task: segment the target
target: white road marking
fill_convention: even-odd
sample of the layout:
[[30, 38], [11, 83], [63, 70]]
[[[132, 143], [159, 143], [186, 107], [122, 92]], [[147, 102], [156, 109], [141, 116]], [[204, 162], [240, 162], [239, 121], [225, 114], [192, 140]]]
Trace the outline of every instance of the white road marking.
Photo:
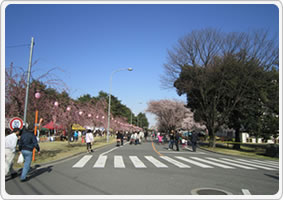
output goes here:
[[256, 168], [248, 167], [249, 166], [244, 166], [239, 164], [233, 163], [226, 161], [221, 160], [209, 157], [206, 157], [207, 159], [222, 163], [234, 166], [241, 168], [246, 169], [256, 170]]
[[196, 151], [197, 152], [192, 152], [194, 151], [190, 148], [186, 147], [184, 148], [191, 151], [191, 153], [196, 154], [205, 154], [207, 153]]
[[122, 156], [114, 156], [114, 168], [125, 168], [125, 166]]
[[158, 168], [167, 168], [169, 167], [158, 160], [151, 156], [146, 156], [144, 157]]
[[108, 156], [102, 156], [100, 155], [97, 160], [93, 167], [94, 168], [104, 168], [106, 163], [107, 157]]
[[214, 167], [200, 163], [200, 162], [195, 161], [182, 157], [178, 156], [174, 156], [179, 159], [190, 163], [200, 167], [203, 168], [214, 168]]
[[251, 160], [254, 161], [261, 163], [266, 163], [278, 166], [279, 164], [279, 162], [273, 161], [269, 161], [255, 160]]
[[84, 167], [87, 162], [92, 158], [92, 155], [86, 155], [82, 157], [77, 163], [72, 166], [72, 168], [80, 168]]
[[196, 157], [190, 157], [193, 159], [203, 162], [213, 165], [223, 168], [228, 169], [236, 169], [233, 167], [217, 163], [203, 159]]
[[279, 168], [278, 164], [277, 166], [273, 164], [269, 163], [265, 163], [261, 162], [253, 161], [241, 159], [237, 159], [237, 160], [246, 162], [254, 164], [257, 164], [269, 167], [276, 168], [278, 169]]
[[169, 162], [174, 165], [179, 167], [180, 168], [190, 168], [190, 166], [184, 164], [178, 161], [166, 156], [161, 156], [159, 157]]
[[130, 159], [136, 168], [146, 168], [146, 167], [142, 161], [136, 156], [129, 156]]
[[243, 194], [246, 195], [250, 195], [252, 194], [248, 191], [250, 190], [244, 189], [242, 189]]
[[101, 154], [100, 155], [100, 156], [104, 156], [105, 154], [110, 153], [110, 152], [115, 150], [116, 149], [120, 147], [116, 147], [114, 148], [113, 148]]
[[223, 159], [231, 162], [239, 163], [244, 165], [251, 166], [257, 168], [259, 168], [267, 170], [276, 170], [271, 168], [270, 168], [257, 165], [248, 163], [247, 162], [243, 162], [230, 159], [225, 158], [221, 158]]
[[195, 155], [198, 154], [206, 154], [203, 152], [195, 152], [183, 151], [185, 152], [179, 151], [159, 151], [160, 153], [171, 154], [191, 154]]

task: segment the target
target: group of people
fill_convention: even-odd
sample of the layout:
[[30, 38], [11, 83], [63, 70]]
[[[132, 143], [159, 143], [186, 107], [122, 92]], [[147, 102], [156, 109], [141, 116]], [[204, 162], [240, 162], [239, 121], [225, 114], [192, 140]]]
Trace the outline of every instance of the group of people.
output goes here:
[[125, 139], [130, 142], [130, 145], [135, 144], [135, 145], [140, 144], [143, 142], [147, 142], [148, 133], [146, 130], [145, 132], [141, 131], [140, 132], [136, 131], [131, 133], [131, 132], [116, 131], [116, 136], [117, 146], [123, 145], [124, 141], [123, 143], [124, 139]]
[[174, 144], [176, 147], [176, 151], [179, 151], [179, 144], [182, 144], [183, 146], [187, 145], [191, 145], [192, 147], [192, 151], [195, 152], [196, 152], [197, 142], [198, 138], [198, 134], [195, 130], [191, 132], [189, 137], [184, 137], [180, 131], [173, 130], [172, 129], [168, 135], [162, 134], [159, 132], [158, 131], [156, 135], [154, 134], [152, 135], [153, 139], [157, 139], [158, 143], [159, 144], [163, 144], [165, 140], [168, 140], [169, 142], [168, 150], [174, 150]]
[[[21, 181], [24, 182], [28, 180], [27, 175], [30, 169], [30, 166], [32, 161], [33, 153], [33, 151], [34, 147], [37, 151], [40, 156], [40, 148], [36, 137], [30, 128], [29, 130], [27, 126], [22, 129], [16, 128], [13, 129], [12, 133], [6, 136], [5, 139], [5, 176], [11, 175], [12, 178], [17, 176], [17, 171], [16, 173], [13, 169], [13, 163], [17, 150], [17, 146], [18, 144], [19, 156], [21, 153], [24, 159], [24, 165], [20, 178]], [[43, 120], [42, 117], [39, 122], [39, 127], [40, 127]]]

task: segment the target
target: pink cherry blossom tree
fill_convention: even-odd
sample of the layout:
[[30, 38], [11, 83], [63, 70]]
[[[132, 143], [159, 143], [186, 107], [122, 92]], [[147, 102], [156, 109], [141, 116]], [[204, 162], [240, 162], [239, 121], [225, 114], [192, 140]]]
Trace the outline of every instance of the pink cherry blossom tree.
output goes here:
[[181, 128], [183, 129], [190, 130], [200, 130], [205, 129], [205, 126], [203, 126], [199, 123], [195, 122], [193, 113], [190, 109], [186, 108], [184, 102], [176, 100], [172, 100], [164, 99], [165, 100], [152, 101], [148, 102], [148, 106], [147, 111], [155, 115], [156, 115], [157, 122], [158, 128], [159, 130], [168, 131]]

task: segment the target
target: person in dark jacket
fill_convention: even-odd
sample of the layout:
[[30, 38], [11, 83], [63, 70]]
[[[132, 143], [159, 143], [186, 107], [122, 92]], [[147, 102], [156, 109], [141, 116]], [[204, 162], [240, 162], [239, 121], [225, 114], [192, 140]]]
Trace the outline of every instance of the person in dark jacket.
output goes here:
[[[39, 156], [40, 154], [40, 148], [38, 144], [37, 139], [33, 132], [30, 131], [25, 128], [22, 133], [19, 142], [19, 149], [21, 152], [24, 158], [24, 165], [20, 179], [22, 182], [27, 181], [27, 174], [30, 168], [30, 166], [32, 159], [33, 153], [33, 149], [36, 148], [38, 152]], [[39, 125], [41, 124], [42, 120], [41, 118], [40, 121]]]
[[174, 130], [170, 130], [172, 131], [169, 133], [169, 143], [168, 150], [172, 150], [171, 149], [173, 150], [174, 138]]
[[177, 130], [174, 135], [175, 143], [177, 152], [178, 150], [179, 152], [179, 142], [180, 136]]
[[116, 134], [116, 139], [117, 143], [116, 146], [118, 146], [122, 145], [122, 140], [121, 142], [122, 138], [122, 135], [120, 131], [117, 131]]
[[196, 152], [196, 148], [198, 136], [198, 133], [195, 131], [192, 132], [191, 140], [192, 144], [192, 148], [193, 152]]

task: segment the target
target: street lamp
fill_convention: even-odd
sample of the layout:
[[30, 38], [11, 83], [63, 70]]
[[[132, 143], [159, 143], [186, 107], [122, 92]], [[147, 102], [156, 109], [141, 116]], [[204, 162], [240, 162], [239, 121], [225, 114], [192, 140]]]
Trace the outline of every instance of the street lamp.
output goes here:
[[124, 68], [120, 69], [113, 71], [110, 77], [110, 81], [109, 96], [108, 111], [108, 118], [107, 133], [107, 143], [109, 142], [110, 126], [110, 118], [111, 102], [111, 95], [112, 79], [113, 75], [117, 72], [126, 70], [130, 71], [134, 70], [131, 68]]

